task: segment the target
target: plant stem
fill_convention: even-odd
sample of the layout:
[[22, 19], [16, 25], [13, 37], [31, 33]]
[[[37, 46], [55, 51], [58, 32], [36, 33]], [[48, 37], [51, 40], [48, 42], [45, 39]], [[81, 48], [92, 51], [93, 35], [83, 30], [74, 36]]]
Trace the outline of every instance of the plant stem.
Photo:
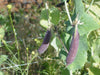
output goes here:
[[73, 75], [72, 70], [70, 70], [70, 75]]
[[[48, 19], [48, 28], [50, 31], [51, 26], [52, 26], [50, 21], [49, 12], [47, 13], [49, 18]], [[49, 8], [47, 2], [45, 0], [45, 7], [48, 11]]]
[[17, 62], [18, 60], [14, 54], [8, 47], [5, 41], [6, 40], [2, 40], [2, 42], [3, 42], [5, 46], [8, 50], [10, 53], [11, 55], [12, 53], [12, 55], [15, 59]]
[[18, 41], [16, 35], [17, 34], [14, 27], [13, 22], [11, 15], [11, 10], [8, 10], [10, 19], [11, 24], [14, 34], [15, 41], [17, 50], [18, 50], [18, 55], [19, 65], [20, 63], [20, 51], [18, 45]]
[[72, 24], [72, 20], [70, 16], [69, 12], [66, 1], [65, 2], [65, 6], [66, 12], [68, 16], [71, 26]]
[[60, 37], [58, 36], [59, 39], [64, 48], [67, 53], [68, 53], [68, 50]]
[[[27, 64], [28, 62], [28, 53], [29, 49], [27, 48], [26, 47], [27, 55]], [[29, 72], [27, 68], [27, 72], [26, 75], [28, 75], [28, 71]], [[28, 65], [29, 65], [29, 64], [28, 63]]]
[[[28, 63], [29, 63], [26, 68], [27, 69], [24, 69], [28, 71], [30, 66], [30, 65], [34, 58], [38, 57], [38, 53], [36, 53]], [[28, 73], [27, 71], [26, 75], [28, 75]], [[23, 72], [25, 73], [25, 71]]]

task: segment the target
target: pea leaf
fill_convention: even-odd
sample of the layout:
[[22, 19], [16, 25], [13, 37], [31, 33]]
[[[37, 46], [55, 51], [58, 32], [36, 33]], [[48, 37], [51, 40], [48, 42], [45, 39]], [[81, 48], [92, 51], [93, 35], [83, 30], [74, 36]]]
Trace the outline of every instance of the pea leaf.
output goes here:
[[84, 13], [82, 17], [81, 18], [81, 22], [83, 22], [83, 24], [81, 25], [79, 25], [79, 31], [80, 35], [88, 34], [90, 32], [99, 28], [100, 28], [100, 27], [99, 23], [98, 25], [97, 22], [93, 19], [94, 18], [89, 15], [85, 13]]
[[84, 6], [82, 2], [82, 0], [75, 0], [75, 13], [78, 14], [79, 18], [80, 19], [82, 15], [83, 13], [84, 15]]
[[92, 45], [93, 51], [93, 56], [92, 56], [95, 62], [98, 64], [100, 63], [100, 38], [99, 38], [95, 40], [95, 43], [94, 41]]
[[89, 75], [99, 75], [100, 73], [100, 69], [95, 67], [91, 66], [88, 70]]
[[49, 14], [49, 10], [45, 9], [44, 8], [41, 12], [40, 20], [41, 18], [40, 22], [41, 26], [45, 27], [43, 28], [48, 28], [48, 24], [49, 26], [48, 22]]
[[68, 69], [66, 67], [66, 69], [63, 67], [61, 67], [61, 75], [70, 75], [70, 73]]
[[55, 25], [57, 25], [59, 22], [60, 17], [60, 13], [58, 9], [54, 7], [50, 9], [50, 21]]
[[[94, 3], [91, 7], [88, 12], [94, 19], [100, 26], [100, 12], [99, 14], [100, 10], [100, 1], [98, 1]], [[86, 7], [89, 8], [89, 6], [90, 5], [86, 4]]]
[[58, 38], [59, 37], [54, 37], [51, 43], [51, 47], [52, 46], [56, 49], [57, 53], [60, 48], [61, 50], [62, 45]]
[[65, 63], [67, 54], [66, 52], [63, 47], [59, 53], [59, 57], [64, 63], [65, 65], [66, 63], [66, 61]]
[[90, 14], [85, 13], [84, 8], [82, 1], [83, 0], [75, 0], [75, 14], [78, 14], [79, 16], [80, 21], [83, 22], [83, 25], [79, 25], [79, 31], [80, 35], [88, 34], [90, 32], [99, 28], [100, 28], [100, 25], [96, 24], [98, 23], [93, 19], [94, 18], [89, 15]]

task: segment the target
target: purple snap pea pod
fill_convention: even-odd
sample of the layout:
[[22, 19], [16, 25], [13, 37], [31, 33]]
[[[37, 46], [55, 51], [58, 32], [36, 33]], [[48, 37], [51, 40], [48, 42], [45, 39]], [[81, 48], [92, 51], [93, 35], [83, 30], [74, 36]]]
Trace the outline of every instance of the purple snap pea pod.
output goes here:
[[43, 41], [42, 44], [38, 50], [39, 55], [40, 54], [43, 54], [47, 49], [49, 45], [49, 43], [51, 36], [51, 31], [49, 30], [48, 29], [46, 33]]
[[74, 24], [75, 30], [76, 31], [74, 31], [71, 43], [70, 47], [67, 58], [66, 57], [66, 61], [67, 65], [65, 66], [67, 66], [73, 62], [77, 54], [79, 43], [79, 35], [78, 28], [78, 24], [76, 24], [75, 26]]

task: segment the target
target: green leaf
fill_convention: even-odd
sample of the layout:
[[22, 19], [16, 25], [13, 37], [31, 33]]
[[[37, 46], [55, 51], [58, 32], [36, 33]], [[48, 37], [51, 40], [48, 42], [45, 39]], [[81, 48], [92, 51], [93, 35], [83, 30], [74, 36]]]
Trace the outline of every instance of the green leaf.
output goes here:
[[41, 12], [40, 20], [41, 19], [48, 20], [49, 16], [49, 10], [45, 9], [44, 8]]
[[[100, 37], [98, 39], [95, 40], [95, 42], [92, 43], [92, 49], [93, 49], [93, 53], [92, 53], [93, 55], [92, 56], [94, 60], [99, 65], [100, 64]], [[91, 51], [92, 52], [92, 51]]]
[[[62, 41], [68, 50], [69, 50], [69, 45], [70, 35], [64, 32], [62, 32], [60, 36], [62, 40]], [[64, 62], [65, 65], [66, 63], [66, 61], [65, 63], [67, 54], [64, 48], [61, 48], [61, 52], [60, 50], [59, 55], [60, 59]]]
[[[96, 16], [100, 17], [100, 6], [96, 5], [99, 4], [100, 4], [100, 0], [98, 3], [97, 1], [94, 5], [93, 4], [89, 10], [91, 11], [89, 12], [93, 12], [95, 16]], [[86, 6], [89, 7], [89, 5]]]
[[58, 37], [54, 37], [51, 43], [51, 45], [55, 48], [58, 53], [59, 49], [61, 49], [62, 45], [61, 42], [60, 42]]
[[[83, 24], [78, 26], [79, 34], [82, 35], [87, 34], [92, 31], [97, 29], [100, 28], [100, 26], [95, 19], [96, 18], [91, 17], [89, 14], [85, 13], [84, 8], [82, 1], [83, 0], [75, 0], [75, 11], [74, 15], [76, 14], [77, 15], [78, 14], [79, 15], [79, 19]], [[72, 34], [74, 30], [73, 31], [73, 27], [72, 29], [71, 26], [67, 28], [67, 32], [71, 34]], [[73, 16], [74, 17], [75, 19], [75, 16]], [[96, 9], [96, 8], [95, 7], [95, 9]], [[97, 14], [97, 13], [96, 12], [96, 14]], [[67, 24], [68, 24], [68, 23], [67, 22]]]
[[3, 72], [0, 71], [0, 75], [4, 75]]
[[61, 20], [66, 20], [67, 17], [68, 19], [68, 16], [67, 16], [65, 11], [61, 11], [63, 12], [60, 12], [60, 20], [63, 21]]
[[66, 61], [65, 63], [67, 54], [66, 52], [63, 47], [59, 53], [60, 60], [61, 59], [64, 63], [65, 65], [66, 63]]
[[80, 35], [88, 34], [89, 32], [97, 29], [100, 28], [100, 24], [99, 26], [96, 21], [94, 21], [96, 20], [92, 18], [94, 17], [92, 17], [88, 14], [84, 12], [84, 6], [82, 2], [82, 0], [75, 0], [75, 14], [78, 14], [79, 16], [80, 21], [83, 22], [83, 25], [79, 25], [79, 31]]
[[79, 27], [79, 34], [82, 35], [87, 34], [92, 31], [97, 29], [100, 28], [100, 24], [99, 26], [96, 21], [89, 15], [85, 13], [84, 13], [81, 18], [81, 22], [83, 22], [83, 24], [81, 25], [79, 25], [78, 29]]
[[0, 55], [0, 65], [4, 63], [3, 62], [7, 60], [7, 56], [5, 55]]
[[66, 68], [65, 70], [65, 67], [61, 67], [61, 75], [70, 75], [70, 73], [68, 69]]
[[79, 48], [77, 49], [82, 50], [86, 50], [87, 52], [88, 48], [88, 44], [87, 39], [87, 35], [82, 35], [84, 36], [80, 36], [79, 41]]
[[55, 25], [57, 25], [59, 22], [60, 17], [60, 13], [58, 9], [54, 7], [50, 9], [50, 21]]
[[[81, 23], [84, 23], [82, 25], [78, 25], [78, 29], [80, 36], [86, 34], [87, 34], [92, 31], [100, 28], [100, 27], [99, 23], [98, 25], [97, 22], [93, 19], [94, 18], [89, 15], [85, 13], [81, 16], [81, 20], [80, 18]], [[73, 35], [74, 29], [73, 27], [69, 25], [67, 28], [67, 32], [72, 35]], [[68, 23], [67, 21], [66, 24]]]
[[47, 29], [49, 24], [47, 20], [42, 19], [41, 21], [40, 19], [40, 22], [41, 26], [42, 26]]
[[4, 25], [6, 22], [6, 18], [4, 16], [0, 14], [0, 25]]
[[[91, 6], [91, 7], [88, 12], [100, 26], [100, 1], [96, 2]], [[86, 5], [87, 8], [89, 8], [89, 5]]]
[[40, 20], [41, 18], [40, 22], [41, 26], [45, 27], [43, 28], [48, 28], [49, 23], [48, 25], [49, 14], [49, 10], [45, 9], [44, 8], [41, 12]]
[[71, 43], [71, 37], [68, 33], [62, 32], [60, 36], [67, 49], [69, 50], [69, 46]]
[[99, 75], [100, 73], [100, 69], [92, 66], [92, 68], [91, 66], [88, 70], [89, 75]]
[[84, 14], [84, 6], [82, 2], [82, 0], [74, 0], [75, 2], [75, 13], [79, 15], [79, 19], [80, 19], [82, 14]]
[[87, 60], [87, 52], [84, 50], [80, 51], [82, 50], [79, 50], [75, 59], [73, 63], [68, 66], [68, 69], [74, 71], [82, 68]]
[[87, 60], [87, 51], [88, 49], [87, 44], [86, 35], [82, 35], [84, 36], [80, 36], [79, 45], [78, 52], [76, 57], [73, 63], [68, 66], [68, 69], [74, 71], [82, 68]]

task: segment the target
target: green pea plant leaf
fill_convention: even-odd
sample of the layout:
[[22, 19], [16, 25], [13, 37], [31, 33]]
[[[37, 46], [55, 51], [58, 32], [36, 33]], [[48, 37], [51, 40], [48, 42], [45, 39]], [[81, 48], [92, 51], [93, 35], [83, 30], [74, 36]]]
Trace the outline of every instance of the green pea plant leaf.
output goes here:
[[48, 22], [49, 16], [48, 17], [49, 11], [48, 9], [43, 9], [41, 12], [40, 20], [41, 18], [40, 22], [41, 26], [45, 27], [43, 28], [48, 28], [48, 24], [49, 26]]
[[51, 43], [51, 45], [55, 48], [58, 53], [59, 49], [61, 49], [62, 45], [61, 42], [60, 42], [58, 37], [54, 37]]
[[58, 9], [54, 7], [50, 8], [52, 9], [43, 9], [41, 12], [41, 13], [40, 20], [41, 18], [40, 22], [41, 26], [45, 27], [43, 28], [48, 28], [48, 24], [49, 26], [48, 22], [49, 23], [48, 20], [49, 18], [50, 20], [50, 22], [55, 25], [57, 25], [59, 23], [60, 17], [60, 13]]
[[[54, 7], [50, 9], [50, 18], [51, 20], [50, 21], [55, 25], [57, 25], [59, 23], [60, 17], [60, 11], [56, 8]], [[56, 16], [56, 17], [55, 18], [55, 16]]]

